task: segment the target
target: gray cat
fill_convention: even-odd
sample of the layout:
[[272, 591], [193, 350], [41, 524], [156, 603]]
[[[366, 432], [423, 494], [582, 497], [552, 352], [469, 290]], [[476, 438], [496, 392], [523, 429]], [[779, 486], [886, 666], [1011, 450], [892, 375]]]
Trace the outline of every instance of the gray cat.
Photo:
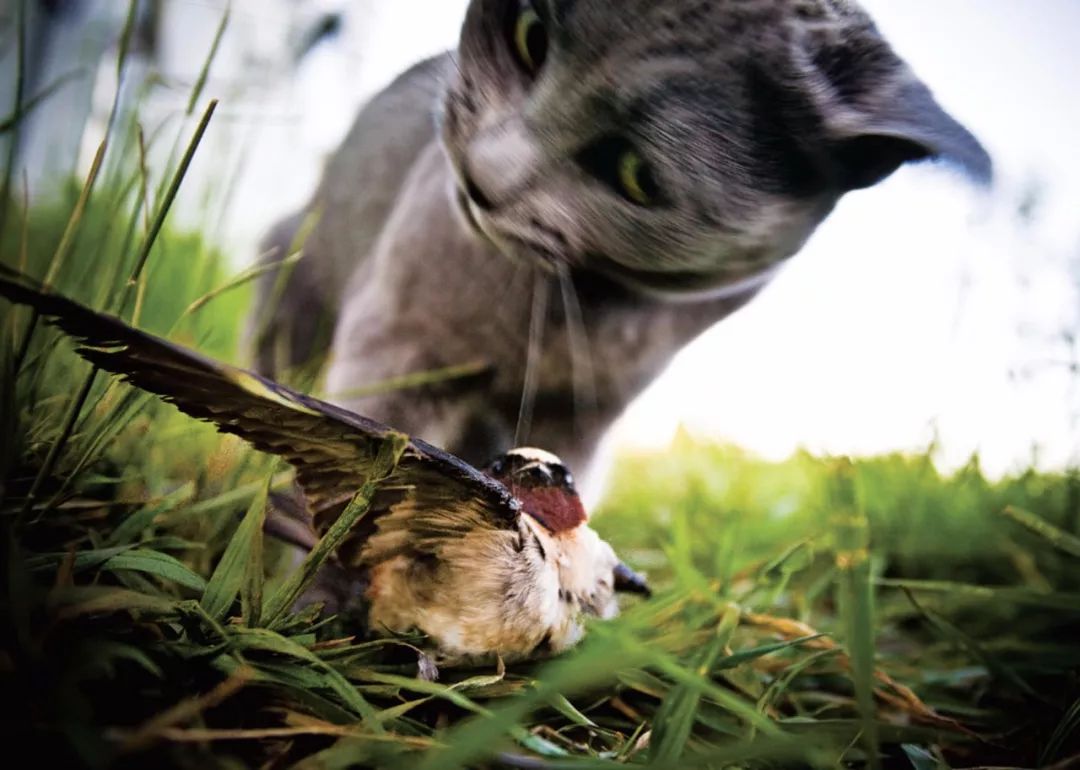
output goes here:
[[[749, 301], [781, 264], [796, 253], [844, 193], [875, 184], [908, 161], [945, 158], [980, 182], [991, 179], [991, 161], [979, 143], [944, 111], [855, 3], [837, 0], [472, 0], [457, 51], [423, 62], [401, 76], [363, 109], [307, 209], [277, 226], [269, 238], [277, 259], [302, 240], [305, 257], [291, 274], [263, 283], [263, 305], [273, 313], [259, 328], [258, 365], [271, 374], [329, 355], [325, 391], [347, 407], [423, 437], [477, 463], [522, 442], [545, 447], [582, 471], [606, 428], [690, 340]], [[389, 378], [480, 360], [487, 376], [364, 398], [348, 392]]]

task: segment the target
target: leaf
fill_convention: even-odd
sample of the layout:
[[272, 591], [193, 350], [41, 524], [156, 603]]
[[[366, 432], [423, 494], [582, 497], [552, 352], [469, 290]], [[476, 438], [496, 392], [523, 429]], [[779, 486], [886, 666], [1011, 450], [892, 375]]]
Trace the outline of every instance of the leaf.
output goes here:
[[244, 517], [229, 543], [206, 588], [201, 601], [202, 606], [210, 616], [222, 620], [226, 617], [248, 575], [248, 563], [252, 558], [254, 549], [262, 544], [261, 534], [264, 522], [270, 481], [268, 477], [252, 500]]
[[111, 571], [131, 570], [153, 575], [178, 584], [196, 591], [204, 591], [207, 585], [205, 580], [172, 556], [156, 551], [142, 549], [134, 549], [114, 556], [104, 563], [103, 569]]

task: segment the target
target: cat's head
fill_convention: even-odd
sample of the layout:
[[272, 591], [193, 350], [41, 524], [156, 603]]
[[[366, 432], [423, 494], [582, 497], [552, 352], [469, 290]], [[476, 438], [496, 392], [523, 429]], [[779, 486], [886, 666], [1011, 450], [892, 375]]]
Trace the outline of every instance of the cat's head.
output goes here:
[[876, 184], [905, 162], [937, 157], [952, 162], [980, 181], [991, 177], [991, 161], [976, 139], [939, 107], [928, 89], [895, 54], [863, 11], [847, 0], [471, 0], [442, 114], [442, 138], [457, 177], [463, 214], [505, 253], [539, 262], [597, 269], [643, 289], [668, 293], [714, 292], [762, 274], [797, 251], [844, 192]]

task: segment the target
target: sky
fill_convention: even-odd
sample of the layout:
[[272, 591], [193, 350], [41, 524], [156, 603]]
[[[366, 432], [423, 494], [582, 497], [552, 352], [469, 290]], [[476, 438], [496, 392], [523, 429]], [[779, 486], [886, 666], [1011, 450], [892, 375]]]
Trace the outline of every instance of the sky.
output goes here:
[[[618, 448], [663, 448], [681, 425], [694, 433], [739, 444], [766, 457], [782, 458], [800, 447], [839, 455], [922, 449], [935, 441], [941, 465], [956, 468], [978, 450], [985, 470], [998, 475], [1036, 462], [1052, 468], [1077, 460], [1080, 383], [1066, 368], [1075, 352], [1061, 341], [1062, 331], [1080, 331], [1080, 151], [1077, 146], [1080, 2], [1066, 0], [864, 0], [885, 35], [930, 85], [943, 105], [982, 140], [996, 160], [999, 182], [989, 194], [974, 190], [947, 169], [927, 165], [906, 168], [876, 188], [848, 195], [803, 251], [755, 301], [692, 344], [620, 421], [609, 442]], [[454, 44], [465, 1], [453, 0], [309, 0], [306, 13], [334, 7], [349, 10], [341, 35], [315, 50], [292, 76], [268, 64], [261, 83], [232, 86], [254, 61], [280, 61], [282, 20], [296, 9], [283, 0], [236, 0], [230, 30], [209, 86], [226, 99], [207, 148], [191, 173], [217, 180], [223, 162], [239, 174], [221, 234], [240, 263], [250, 260], [258, 234], [275, 218], [306, 201], [326, 156], [340, 140], [362, 101], [412, 62]], [[224, 5], [213, 0], [172, 0], [165, 71], [178, 82], [192, 79]], [[162, 110], [176, 109], [180, 93], [164, 93]]]

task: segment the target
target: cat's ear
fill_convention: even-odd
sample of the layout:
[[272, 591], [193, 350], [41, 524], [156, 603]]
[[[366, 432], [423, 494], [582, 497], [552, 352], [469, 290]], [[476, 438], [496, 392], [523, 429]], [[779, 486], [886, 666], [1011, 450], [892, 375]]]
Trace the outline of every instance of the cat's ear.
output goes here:
[[826, 82], [827, 96], [819, 101], [834, 179], [844, 189], [852, 190], [872, 186], [891, 174], [904, 163], [926, 159], [938, 159], [957, 167], [977, 183], [988, 184], [992, 181], [993, 170], [991, 158], [976, 138], [939, 105], [928, 88], [874, 31], [872, 40], [849, 39], [840, 44], [819, 48], [813, 55], [815, 70]]

